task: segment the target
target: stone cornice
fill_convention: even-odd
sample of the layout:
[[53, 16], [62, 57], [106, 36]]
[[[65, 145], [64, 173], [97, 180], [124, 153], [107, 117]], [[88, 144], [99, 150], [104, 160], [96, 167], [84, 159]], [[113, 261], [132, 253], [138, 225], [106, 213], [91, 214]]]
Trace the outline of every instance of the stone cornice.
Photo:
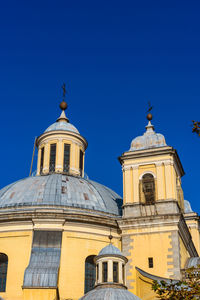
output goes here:
[[[174, 157], [174, 160], [178, 170], [179, 170], [180, 174], [180, 177], [182, 177], [185, 173], [183, 169], [182, 165], [176, 150], [172, 147], [167, 146], [165, 147], [155, 148], [142, 150], [126, 152], [123, 153], [118, 159], [121, 165], [123, 165], [124, 160], [128, 160], [142, 158], [146, 157], [161, 156], [168, 154]], [[174, 162], [171, 160], [170, 160], [165, 162], [166, 164], [170, 164]], [[156, 163], [158, 161], [152, 160]], [[149, 164], [149, 161], [148, 163], [145, 164]]]
[[88, 144], [87, 140], [84, 137], [77, 133], [68, 131], [60, 130], [56, 130], [54, 131], [46, 132], [37, 137], [36, 144], [37, 148], [38, 147], [42, 140], [49, 137], [54, 137], [58, 139], [59, 134], [60, 135], [72, 137], [77, 139], [84, 145], [85, 149], [87, 148]]

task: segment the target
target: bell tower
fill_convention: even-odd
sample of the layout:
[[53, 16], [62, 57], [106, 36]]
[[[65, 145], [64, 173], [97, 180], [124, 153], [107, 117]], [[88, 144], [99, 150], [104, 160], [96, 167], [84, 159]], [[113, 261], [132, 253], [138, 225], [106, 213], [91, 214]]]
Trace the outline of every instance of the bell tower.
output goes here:
[[148, 123], [146, 127], [146, 132], [141, 136], [135, 138], [131, 143], [129, 151], [123, 153], [119, 160], [122, 166], [123, 174], [123, 182], [124, 216], [140, 216], [144, 214], [167, 214], [182, 211], [184, 210], [184, 203], [183, 194], [181, 186], [181, 178], [184, 174], [184, 171], [176, 150], [166, 144], [164, 136], [155, 132], [154, 127], [151, 123], [152, 116], [150, 113], [147, 115]]
[[189, 230], [184, 219], [184, 202], [183, 193], [181, 185], [181, 177], [185, 174], [182, 165], [176, 150], [172, 147], [167, 145], [163, 135], [155, 132], [154, 127], [151, 122], [152, 118], [152, 113], [147, 114], [148, 123], [144, 134], [133, 139], [129, 150], [124, 153], [118, 158], [122, 166], [123, 176], [123, 216], [119, 223], [120, 228], [122, 231], [122, 248], [124, 255], [128, 258], [127, 269], [127, 285], [131, 292], [136, 293], [137, 267], [148, 273], [165, 278], [181, 279], [181, 269], [183, 269], [188, 258], [193, 257], [198, 255]]

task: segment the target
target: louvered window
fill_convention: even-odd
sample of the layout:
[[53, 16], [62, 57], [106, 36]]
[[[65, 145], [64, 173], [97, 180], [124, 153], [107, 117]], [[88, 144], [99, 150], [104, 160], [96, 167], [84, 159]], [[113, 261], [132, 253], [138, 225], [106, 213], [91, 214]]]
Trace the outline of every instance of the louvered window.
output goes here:
[[50, 155], [49, 170], [50, 172], [54, 172], [55, 170], [56, 154], [56, 144], [51, 144], [50, 147]]
[[118, 268], [118, 262], [113, 262], [113, 282], [118, 283], [119, 279]]
[[70, 162], [70, 145], [68, 144], [64, 144], [64, 158], [63, 167], [63, 171], [68, 173], [69, 172]]

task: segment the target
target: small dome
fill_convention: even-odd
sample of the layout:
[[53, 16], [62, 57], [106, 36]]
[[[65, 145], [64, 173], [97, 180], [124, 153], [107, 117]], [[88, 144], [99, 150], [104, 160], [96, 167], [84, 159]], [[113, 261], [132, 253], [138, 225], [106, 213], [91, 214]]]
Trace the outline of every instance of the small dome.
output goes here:
[[58, 121], [60, 122], [56, 122], [49, 126], [45, 131], [46, 132], [54, 131], [58, 131], [60, 130], [74, 132], [79, 134], [79, 132], [73, 124], [72, 126], [72, 124], [65, 121]]
[[161, 134], [155, 132], [154, 129], [154, 128], [150, 121], [147, 127], [146, 125], [146, 132], [141, 136], [137, 137], [132, 140], [130, 150], [128, 151], [135, 151], [139, 150], [155, 148], [162, 147], [166, 146], [166, 142], [164, 136]]
[[194, 267], [195, 268], [199, 268], [200, 264], [200, 257], [190, 257], [192, 258], [188, 258], [187, 263], [186, 261], [185, 269]]
[[103, 255], [118, 255], [123, 256], [120, 250], [116, 247], [111, 244], [108, 245], [101, 250], [98, 255], [98, 256]]
[[192, 213], [193, 212], [191, 206], [190, 202], [188, 200], [184, 200], [184, 212], [187, 213]]
[[59, 174], [52, 174], [50, 175], [29, 177], [18, 181], [7, 186], [0, 190], [0, 209], [19, 209], [39, 207], [48, 207], [53, 209], [58, 208], [73, 207], [81, 210], [86, 209], [91, 211], [98, 211], [114, 215], [118, 215], [119, 213], [117, 202], [122, 198], [110, 189], [96, 182], [79, 177]]
[[96, 288], [89, 292], [81, 298], [78, 300], [114, 300], [140, 300], [140, 298], [136, 296], [127, 290], [122, 288], [101, 287], [97, 288], [99, 287]]

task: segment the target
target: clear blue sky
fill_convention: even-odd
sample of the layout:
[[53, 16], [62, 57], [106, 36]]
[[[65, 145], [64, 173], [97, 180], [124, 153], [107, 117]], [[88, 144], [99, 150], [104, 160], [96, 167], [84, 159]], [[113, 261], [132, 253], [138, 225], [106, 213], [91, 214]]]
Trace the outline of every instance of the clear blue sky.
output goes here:
[[147, 102], [151, 101], [154, 107], [154, 116], [153, 123], [157, 132], [164, 134], [168, 145], [177, 149], [186, 174], [183, 179], [184, 197], [191, 202], [193, 209], [199, 212], [199, 168], [200, 138], [191, 132], [191, 120], [200, 120], [200, 1], [133, 1], [58, 1], [18, 1], [2, 1], [0, 9], [0, 53], [1, 145], [0, 149], [1, 165], [1, 187], [28, 175], [31, 161], [34, 137], [39, 135], [60, 115], [59, 104], [61, 97], [61, 86], [64, 81], [68, 87], [67, 101], [69, 106], [67, 114], [71, 122], [90, 143], [86, 152], [86, 171], [90, 178], [111, 187], [122, 196], [122, 180], [121, 167], [117, 159], [124, 151], [128, 150], [132, 139], [145, 131]]

